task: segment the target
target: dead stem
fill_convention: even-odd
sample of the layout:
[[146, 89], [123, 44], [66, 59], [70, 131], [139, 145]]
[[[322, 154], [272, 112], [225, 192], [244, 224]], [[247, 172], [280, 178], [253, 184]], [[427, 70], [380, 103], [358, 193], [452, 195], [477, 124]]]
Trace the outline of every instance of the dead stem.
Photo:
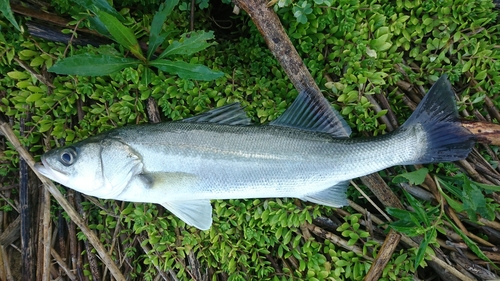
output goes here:
[[51, 249], [51, 254], [52, 256], [56, 261], [59, 265], [64, 271], [69, 279], [73, 280], [77, 280], [76, 276], [72, 273], [70, 268], [68, 267], [64, 261], [59, 255], [52, 247]]

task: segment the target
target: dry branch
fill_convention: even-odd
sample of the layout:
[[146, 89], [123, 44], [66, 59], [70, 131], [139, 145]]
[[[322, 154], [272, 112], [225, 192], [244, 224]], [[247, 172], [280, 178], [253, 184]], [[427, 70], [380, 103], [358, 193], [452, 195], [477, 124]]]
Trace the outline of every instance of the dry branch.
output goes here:
[[466, 128], [477, 137], [478, 141], [482, 143], [494, 145], [500, 145], [500, 125], [488, 122], [474, 121], [462, 121], [462, 126]]
[[41, 242], [42, 248], [40, 249], [42, 254], [40, 255], [43, 260], [38, 262], [42, 264], [42, 276], [41, 280], [46, 281], [50, 281], [50, 254], [52, 233], [51, 228], [52, 230], [52, 221], [50, 215], [50, 196], [48, 191], [44, 188], [43, 194], [42, 209], [41, 207], [42, 213], [42, 235]]
[[374, 260], [370, 257], [365, 255], [363, 255], [363, 251], [359, 246], [353, 245], [349, 245], [347, 241], [341, 237], [340, 237], [313, 224], [306, 223], [305, 226], [307, 229], [318, 236], [331, 241], [336, 245], [338, 245], [345, 249], [349, 251], [351, 251], [361, 256], [363, 256], [364, 259], [369, 260]]
[[[49, 14], [49, 13], [38, 10], [31, 9], [18, 4], [11, 3], [10, 5], [13, 12], [31, 18], [40, 20], [43, 22], [45, 22], [62, 27], [63, 28], [67, 28], [70, 21], [65, 18], [59, 16], [54, 14]], [[79, 28], [79, 32], [84, 32], [95, 36], [102, 37], [98, 32], [93, 31], [86, 28]]]
[[7, 251], [6, 251], [4, 246], [0, 246], [0, 252], [3, 260], [5, 272], [6, 272], [6, 280], [9, 281], [14, 281], [11, 270], [10, 271], [9, 259], [7, 255]]
[[70, 280], [77, 280], [76, 276], [72, 273], [70, 268], [68, 267], [64, 261], [59, 255], [52, 247], [51, 249], [51, 254], [52, 256], [61, 267], [67, 275]]
[[9, 225], [0, 235], [0, 246], [4, 247], [9, 245], [19, 238], [20, 232], [21, 217], [19, 215], [13, 222], [9, 224]]

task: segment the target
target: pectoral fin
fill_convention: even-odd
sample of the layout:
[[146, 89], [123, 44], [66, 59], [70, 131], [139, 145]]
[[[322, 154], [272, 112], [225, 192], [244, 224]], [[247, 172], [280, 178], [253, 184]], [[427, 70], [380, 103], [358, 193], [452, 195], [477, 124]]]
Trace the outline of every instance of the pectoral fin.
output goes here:
[[171, 212], [182, 220], [189, 225], [193, 226], [201, 230], [208, 230], [212, 223], [212, 207], [209, 200], [177, 200], [163, 203], [162, 205]]
[[334, 207], [340, 207], [344, 206], [348, 204], [346, 198], [346, 190], [349, 183], [348, 181], [343, 181], [338, 183], [331, 187], [321, 191], [305, 195], [302, 199], [308, 201], [323, 205]]

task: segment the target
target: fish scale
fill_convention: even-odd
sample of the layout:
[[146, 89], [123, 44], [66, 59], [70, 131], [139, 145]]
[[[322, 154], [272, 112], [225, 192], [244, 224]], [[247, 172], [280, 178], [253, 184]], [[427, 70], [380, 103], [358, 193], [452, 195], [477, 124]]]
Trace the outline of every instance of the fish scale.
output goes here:
[[[353, 178], [380, 170], [384, 168], [408, 162], [418, 157], [418, 146], [407, 144], [417, 142], [415, 135], [419, 132], [400, 131], [363, 142], [358, 139], [336, 139], [326, 134], [313, 134], [288, 128], [259, 127], [255, 126], [237, 127], [225, 125], [190, 123], [177, 123], [166, 130], [157, 130], [148, 136], [151, 142], [141, 141], [142, 134], [133, 128], [121, 132], [120, 139], [136, 151], [140, 151], [144, 166], [151, 172], [175, 172], [180, 171], [197, 175], [201, 180], [199, 185], [192, 190], [184, 190], [180, 197], [190, 193], [199, 194], [214, 193], [213, 199], [222, 199], [229, 194], [242, 198], [263, 197], [297, 197], [299, 191], [305, 194], [323, 189], [343, 180]], [[302, 185], [311, 181], [311, 177], [315, 178], [315, 189], [303, 190]], [[283, 190], [282, 186], [288, 188], [288, 194], [272, 193], [272, 190]], [[167, 156], [162, 158], [153, 157], [159, 153]], [[258, 183], [266, 179], [262, 185]], [[157, 150], [162, 146], [162, 151]]]

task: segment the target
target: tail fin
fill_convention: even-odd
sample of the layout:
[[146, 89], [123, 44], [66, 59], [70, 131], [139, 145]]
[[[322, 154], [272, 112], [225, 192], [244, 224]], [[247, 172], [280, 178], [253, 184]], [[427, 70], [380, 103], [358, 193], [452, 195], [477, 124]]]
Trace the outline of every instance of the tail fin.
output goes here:
[[474, 145], [475, 141], [474, 135], [461, 125], [459, 120], [454, 93], [450, 83], [447, 78], [447, 75], [443, 75], [431, 88], [409, 119], [404, 123], [401, 129], [410, 128], [420, 123], [426, 133], [427, 145], [427, 150], [414, 164], [455, 161], [465, 159]]

